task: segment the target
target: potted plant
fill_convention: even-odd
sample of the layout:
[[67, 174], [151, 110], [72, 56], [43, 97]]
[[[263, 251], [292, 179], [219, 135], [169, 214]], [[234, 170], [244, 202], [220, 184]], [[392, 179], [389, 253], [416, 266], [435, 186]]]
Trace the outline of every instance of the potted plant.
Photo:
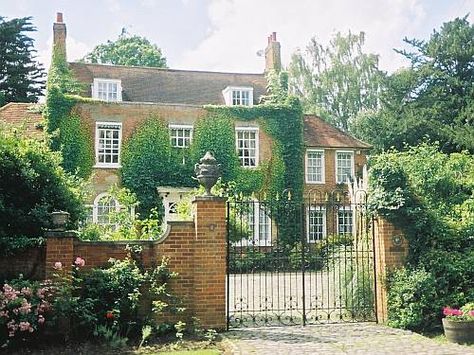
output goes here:
[[474, 302], [471, 302], [458, 309], [447, 307], [443, 308], [443, 313], [446, 317], [442, 321], [445, 335], [448, 341], [463, 344], [470, 344], [474, 343]]

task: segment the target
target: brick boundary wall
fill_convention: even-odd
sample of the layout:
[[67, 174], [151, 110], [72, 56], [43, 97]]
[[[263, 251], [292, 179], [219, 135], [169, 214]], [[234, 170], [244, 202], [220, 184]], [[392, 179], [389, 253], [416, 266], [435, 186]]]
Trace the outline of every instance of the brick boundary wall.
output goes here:
[[378, 323], [386, 323], [388, 319], [387, 302], [387, 272], [404, 265], [408, 251], [408, 243], [401, 230], [397, 228], [390, 222], [383, 218], [379, 217], [375, 221], [374, 225], [375, 231], [374, 235], [375, 249], [376, 287], [375, 291], [376, 301], [376, 314]]
[[[226, 329], [226, 295], [225, 290], [226, 268], [226, 200], [218, 197], [196, 197], [193, 201], [194, 221], [169, 221], [167, 230], [158, 241], [79, 241], [75, 232], [47, 231], [46, 236], [46, 247], [41, 248], [42, 252], [31, 249], [24, 253], [26, 257], [33, 255], [38, 262], [41, 273], [39, 278], [50, 277], [54, 272], [54, 263], [62, 262], [63, 269], [72, 270], [72, 265], [76, 257], [82, 257], [86, 260], [85, 270], [107, 265], [110, 258], [123, 259], [128, 253], [126, 246], [142, 246], [142, 251], [139, 255], [140, 261], [146, 269], [160, 265], [163, 257], [169, 258], [168, 266], [171, 271], [178, 273], [178, 277], [170, 282], [171, 293], [179, 297], [186, 312], [177, 316], [175, 320], [184, 318], [188, 323], [193, 316], [198, 318], [202, 327], [220, 330]], [[4, 258], [1, 263], [17, 265], [10, 270], [15, 271], [32, 268], [23, 256], [19, 261], [14, 255], [12, 258]], [[9, 278], [18, 277], [20, 272], [14, 275], [9, 272]], [[0, 269], [0, 276], [3, 276], [4, 269]], [[164, 319], [168, 321], [170, 317], [165, 315]]]

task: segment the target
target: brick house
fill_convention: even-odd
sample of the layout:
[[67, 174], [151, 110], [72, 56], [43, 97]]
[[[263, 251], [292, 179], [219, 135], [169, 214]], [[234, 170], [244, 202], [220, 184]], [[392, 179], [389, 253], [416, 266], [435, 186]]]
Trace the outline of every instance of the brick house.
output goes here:
[[[135, 128], [151, 115], [162, 117], [168, 124], [171, 146], [181, 149], [188, 149], [193, 139], [193, 125], [205, 114], [204, 105], [240, 105], [249, 106], [258, 105], [262, 96], [266, 94], [266, 71], [281, 69], [280, 44], [277, 40], [275, 32], [269, 36], [265, 56], [265, 71], [260, 74], [232, 73], [121, 66], [70, 62], [69, 67], [74, 75], [84, 86], [84, 90], [81, 96], [95, 99], [100, 102], [78, 104], [75, 109], [87, 127], [94, 140], [95, 163], [92, 177], [94, 196], [91, 202], [92, 209], [91, 220], [95, 223], [108, 223], [107, 213], [118, 205], [106, 195], [108, 190], [114, 184], [120, 185], [120, 175], [122, 142], [131, 136]], [[304, 115], [304, 133], [305, 153], [304, 192], [317, 191], [323, 193], [333, 190], [340, 184], [360, 173], [366, 162], [366, 153], [371, 146], [352, 137], [313, 115]], [[251, 169], [268, 160], [271, 155], [271, 138], [253, 121], [235, 121], [236, 149], [241, 165]], [[18, 125], [22, 116], [29, 122], [28, 133], [38, 129], [31, 126], [32, 117], [27, 104], [9, 104], [0, 109], [0, 121]], [[172, 218], [175, 204], [191, 189], [162, 186], [156, 186], [163, 199], [166, 219]], [[66, 52], [66, 26], [62, 19], [62, 14], [58, 14], [57, 21], [53, 24], [54, 46]], [[35, 114], [32, 119], [39, 124], [39, 114]], [[259, 224], [269, 223], [264, 219], [258, 218]], [[314, 223], [326, 223], [321, 219], [316, 219]]]

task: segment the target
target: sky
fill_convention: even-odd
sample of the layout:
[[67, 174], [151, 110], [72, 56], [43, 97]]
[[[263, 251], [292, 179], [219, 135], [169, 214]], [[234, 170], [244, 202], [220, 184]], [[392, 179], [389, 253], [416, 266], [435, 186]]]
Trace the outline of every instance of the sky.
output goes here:
[[326, 45], [334, 33], [351, 31], [355, 33], [362, 31], [366, 33], [365, 51], [380, 55], [380, 67], [390, 73], [408, 63], [392, 49], [404, 47], [403, 38], [428, 39], [434, 29], [439, 29], [442, 23], [470, 13], [469, 20], [474, 22], [474, 0], [240, 0], [0, 0], [0, 16], [8, 18], [31, 16], [38, 31], [33, 36], [39, 60], [48, 68], [52, 44], [52, 25], [58, 12], [63, 12], [67, 30], [67, 42], [68, 60], [73, 61], [81, 58], [98, 44], [117, 38], [123, 27], [131, 34], [143, 35], [161, 48], [167, 59], [169, 68], [200, 70], [260, 73], [264, 71], [264, 58], [257, 56], [257, 52], [265, 48], [269, 34], [275, 31], [281, 44], [283, 65], [288, 65], [292, 54], [299, 49], [304, 50], [312, 37]]

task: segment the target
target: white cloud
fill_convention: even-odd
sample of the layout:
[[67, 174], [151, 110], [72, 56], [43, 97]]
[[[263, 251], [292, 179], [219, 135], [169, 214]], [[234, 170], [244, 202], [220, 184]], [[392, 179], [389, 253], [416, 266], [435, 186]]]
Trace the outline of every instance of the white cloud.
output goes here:
[[366, 32], [366, 50], [381, 55], [381, 68], [391, 71], [406, 63], [392, 48], [401, 48], [403, 36], [415, 37], [427, 15], [421, 0], [371, 0], [359, 1], [337, 0], [328, 1], [314, 0], [300, 0], [291, 2], [286, 0], [212, 0], [208, 8], [210, 27], [208, 35], [197, 47], [186, 51], [177, 63], [179, 68], [187, 68], [211, 70], [262, 72], [264, 68], [264, 59], [256, 56], [256, 52], [266, 46], [266, 37], [275, 30], [282, 47], [282, 59], [284, 64], [288, 64], [292, 53], [298, 48], [304, 48], [312, 36], [317, 36], [318, 40], [326, 43], [334, 32], [341, 31]]
[[[73, 37], [68, 35], [67, 37], [66, 44], [67, 55], [68, 61], [74, 61], [82, 58], [82, 57], [93, 49], [84, 43], [77, 40]], [[53, 42], [53, 36], [51, 35], [43, 47], [43, 49], [38, 51], [38, 59], [44, 66], [48, 71], [51, 61], [52, 50]]]

